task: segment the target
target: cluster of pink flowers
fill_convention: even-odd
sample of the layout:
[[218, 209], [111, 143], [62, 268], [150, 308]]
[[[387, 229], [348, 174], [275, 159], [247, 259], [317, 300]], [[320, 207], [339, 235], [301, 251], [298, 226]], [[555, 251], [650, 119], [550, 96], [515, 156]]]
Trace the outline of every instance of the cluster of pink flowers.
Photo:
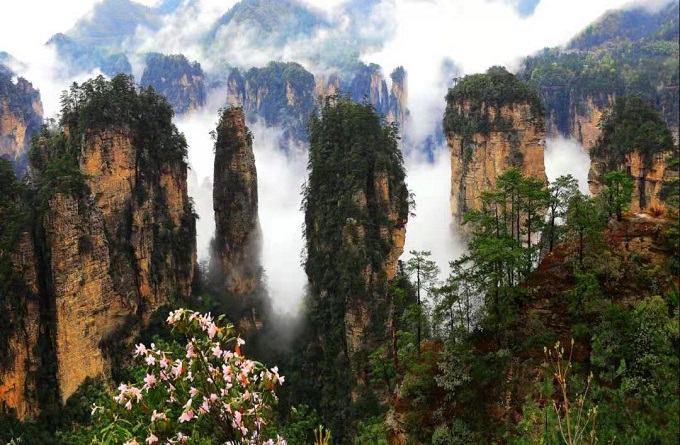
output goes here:
[[187, 441], [192, 430], [192, 425], [230, 443], [266, 445], [286, 445], [282, 438], [266, 440], [261, 438], [261, 431], [271, 414], [271, 407], [277, 400], [274, 387], [284, 383], [284, 377], [280, 376], [276, 367], [268, 369], [260, 363], [248, 359], [241, 354], [241, 346], [246, 342], [233, 334], [233, 327], [229, 325], [220, 326], [210, 314], [201, 314], [183, 308], [170, 313], [167, 322], [173, 329], [182, 333], [188, 340], [182, 355], [162, 350], [152, 343], [149, 347], [143, 344], [135, 345], [134, 359], [147, 368], [141, 386], [121, 384], [114, 400], [128, 411], [135, 409], [144, 413], [154, 412], [146, 417], [150, 422], [144, 425], [146, 438], [134, 437], [124, 445], [178, 444]]

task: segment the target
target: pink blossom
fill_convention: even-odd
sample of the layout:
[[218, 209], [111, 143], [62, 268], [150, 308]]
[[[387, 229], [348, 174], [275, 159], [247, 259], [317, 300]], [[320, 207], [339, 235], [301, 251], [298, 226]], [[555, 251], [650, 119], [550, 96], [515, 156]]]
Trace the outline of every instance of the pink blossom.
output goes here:
[[218, 358], [222, 355], [223, 352], [220, 347], [220, 346], [219, 342], [216, 346], [211, 349], [214, 356]]
[[186, 358], [192, 358], [196, 357], [195, 351], [194, 349], [194, 345], [193, 341], [189, 343], [186, 348], [187, 352], [186, 354]]
[[147, 374], [145, 378], [144, 379], [146, 389], [151, 388], [157, 383], [157, 381], [156, 377], [152, 374]]
[[133, 408], [132, 407], [131, 401], [128, 401], [125, 405], [125, 409], [129, 411]]
[[148, 355], [145, 359], [146, 364], [150, 366], [156, 365], [155, 364], [155, 356], [151, 355]]
[[194, 419], [194, 414], [193, 410], [188, 410], [184, 412], [183, 412], [181, 416], [179, 417], [179, 421], [180, 423], [189, 422], [193, 417]]
[[154, 410], [151, 417], [151, 422], [155, 422], [157, 420], [167, 420], [167, 417], [165, 413], [159, 413], [155, 410]]
[[160, 367], [163, 369], [167, 369], [167, 368], [169, 364], [169, 360], [165, 357], [167, 356], [163, 355], [159, 363]]
[[210, 339], [213, 339], [217, 332], [219, 331], [215, 323], [210, 323], [207, 330], [208, 335]]
[[207, 399], [204, 399], [204, 400], [200, 407], [199, 411], [202, 413], [206, 413], [210, 411], [210, 408]]
[[158, 442], [159, 441], [158, 437], [153, 434], [151, 434], [146, 440], [147, 444], [151, 445]]
[[194, 387], [191, 387], [189, 392], [191, 396], [192, 397], [197, 396], [195, 395], [199, 394], [199, 390]]
[[135, 438], [132, 439], [124, 443], [123, 445], [139, 445]]
[[135, 356], [144, 355], [147, 353], [147, 350], [144, 344], [141, 343], [135, 346]]

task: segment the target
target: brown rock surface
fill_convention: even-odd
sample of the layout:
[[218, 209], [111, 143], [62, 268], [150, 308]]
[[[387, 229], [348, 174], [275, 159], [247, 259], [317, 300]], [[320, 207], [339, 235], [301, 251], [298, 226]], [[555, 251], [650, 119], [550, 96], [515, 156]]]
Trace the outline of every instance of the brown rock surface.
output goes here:
[[0, 156], [7, 156], [11, 160], [15, 161], [26, 155], [31, 137], [39, 130], [42, 123], [43, 110], [39, 92], [33, 88], [32, 84], [20, 77], [15, 83], [5, 74], [0, 73]]
[[[512, 106], [505, 106], [499, 109], [491, 108], [489, 113], [510, 120], [512, 131], [492, 131], [487, 135], [475, 133], [469, 159], [466, 159], [467, 154], [460, 135], [453, 133], [446, 135], [451, 158], [451, 206], [454, 223], [460, 225], [467, 211], [481, 210], [481, 196], [483, 192], [493, 190], [496, 186], [496, 176], [513, 167], [518, 167], [524, 176], [530, 176], [543, 180], [547, 180], [544, 164], [544, 130], [534, 122], [529, 104], [516, 104]], [[449, 106], [458, 106], [465, 113], [467, 104], [449, 104]], [[459, 227], [463, 233], [469, 233], [469, 226], [463, 225]]]
[[249, 330], [261, 323], [262, 316], [257, 294], [261, 290], [261, 231], [258, 213], [257, 173], [252, 145], [252, 137], [245, 123], [245, 116], [242, 108], [235, 107], [225, 110], [220, 118], [216, 133], [213, 196], [213, 205], [215, 213], [216, 230], [213, 248], [222, 278], [221, 287], [236, 298], [236, 312], [242, 328]]

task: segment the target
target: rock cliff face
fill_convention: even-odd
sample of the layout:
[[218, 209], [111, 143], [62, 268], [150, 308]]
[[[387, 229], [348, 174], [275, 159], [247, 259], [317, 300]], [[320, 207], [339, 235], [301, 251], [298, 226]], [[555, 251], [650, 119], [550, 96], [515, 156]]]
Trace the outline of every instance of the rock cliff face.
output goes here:
[[407, 73], [403, 67], [398, 67], [390, 75], [392, 83], [389, 99], [389, 111], [387, 115], [387, 121], [397, 123], [400, 134], [404, 135], [408, 133], [407, 124], [407, 120], [409, 116], [409, 112], [407, 108], [408, 102], [408, 78]]
[[229, 312], [235, 315], [237, 323], [242, 330], [249, 331], [260, 326], [262, 318], [262, 304], [261, 231], [258, 214], [257, 174], [252, 146], [252, 137], [245, 123], [245, 116], [242, 108], [235, 107], [223, 110], [216, 132], [213, 201], [215, 214], [216, 230], [213, 246], [213, 256], [218, 264], [211, 267], [219, 270], [219, 275], [222, 279], [221, 287], [225, 290], [229, 299], [233, 300]]
[[279, 126], [285, 131], [281, 142], [283, 150], [299, 148], [306, 145], [307, 138], [306, 125], [315, 106], [315, 87], [314, 76], [297, 63], [287, 63], [271, 62], [268, 66], [261, 68], [253, 68], [245, 72], [234, 70], [230, 75], [227, 82], [228, 92], [227, 102], [231, 105], [241, 106], [245, 112], [249, 122], [254, 122], [260, 117], [267, 126]]
[[0, 157], [5, 157], [12, 161], [18, 166], [18, 164], [25, 164], [28, 147], [31, 137], [39, 131], [42, 124], [43, 110], [39, 92], [26, 80], [19, 77], [15, 84], [8, 73], [0, 72]]
[[[635, 214], [650, 208], [663, 206], [659, 194], [664, 185], [675, 179], [675, 170], [668, 168], [668, 161], [673, 155], [673, 151], [656, 155], [651, 168], [646, 168], [643, 158], [639, 152], [626, 153], [624, 164], [620, 165], [635, 182], [629, 210]], [[601, 179], [608, 171], [608, 162], [601, 158], [594, 158], [591, 163], [588, 180], [589, 190], [594, 195], [600, 194], [604, 186]]]
[[17, 180], [11, 164], [8, 160], [0, 158], [0, 310], [5, 316], [0, 328], [0, 405], [15, 409], [20, 417], [37, 414], [36, 374], [41, 362], [35, 353], [42, 330], [40, 315], [38, 263], [34, 241], [30, 229], [30, 208], [23, 202], [23, 188]]
[[4, 358], [0, 362], [0, 399], [7, 407], [15, 409], [18, 417], [35, 416], [38, 411], [36, 388], [36, 374], [41, 362], [34, 352], [38, 345], [41, 327], [37, 260], [33, 240], [28, 232], [23, 232], [14, 246], [10, 258], [15, 285], [7, 291], [12, 293], [13, 301], [8, 301], [6, 325], [8, 332], [3, 334], [7, 349], [3, 349]]
[[134, 308], [126, 307], [124, 299], [116, 292], [110, 275], [111, 259], [102, 216], [87, 203], [72, 195], [58, 193], [49, 202], [49, 208], [44, 216], [43, 223], [50, 261], [51, 288], [55, 311], [54, 318], [55, 330], [54, 335], [57, 370], [56, 376], [61, 391], [62, 401], [66, 400], [88, 376], [94, 377], [104, 374], [106, 370], [106, 360], [99, 346], [100, 341], [122, 327], [126, 317], [134, 313]]
[[152, 53], [147, 56], [145, 69], [141, 79], [141, 85], [153, 87], [158, 93], [166, 97], [176, 113], [180, 114], [199, 109], [205, 104], [206, 95], [203, 70], [198, 62], [190, 63], [184, 55], [167, 55]]
[[[496, 177], [510, 168], [519, 168], [523, 175], [546, 180], [544, 161], [544, 143], [545, 135], [542, 111], [537, 94], [505, 71], [495, 72], [490, 71], [486, 74], [468, 76], [448, 92], [444, 127], [451, 158], [451, 208], [454, 222], [464, 234], [469, 232], [466, 225], [460, 226], [467, 211], [481, 210], [481, 194], [496, 188]], [[490, 84], [496, 87], [495, 91], [502, 95], [498, 97], [485, 97]]]
[[[587, 151], [596, 142], [601, 132], [599, 126], [604, 110], [613, 104], [615, 99], [615, 95], [607, 95], [606, 97], [599, 100], [588, 97], [575, 103], [571, 104], [569, 112], [569, 134], [580, 143]], [[549, 135], [555, 137], [556, 133], [551, 134], [549, 129]]]
[[599, 127], [598, 137], [591, 147], [591, 164], [588, 180], [590, 191], [597, 196], [604, 188], [604, 177], [606, 173], [616, 170], [623, 171], [634, 181], [634, 186], [629, 210], [635, 213], [655, 207], [662, 207], [660, 193], [663, 188], [674, 180], [677, 173], [677, 168], [670, 168], [671, 160], [678, 147], [674, 144], [672, 132], [667, 126], [664, 117], [643, 99], [635, 96], [625, 96], [616, 99], [604, 114]]
[[[120, 76], [110, 82], [99, 78], [82, 87], [71, 88], [68, 99], [79, 98], [77, 110], [67, 105], [62, 109], [62, 123], [58, 129], [45, 130], [36, 141], [32, 155], [31, 182], [35, 187], [31, 203], [33, 224], [13, 247], [0, 246], [11, 254], [14, 269], [23, 271], [22, 280], [10, 290], [19, 317], [11, 325], [7, 336], [13, 353], [11, 362], [0, 367], [0, 400], [24, 415], [37, 412], [39, 406], [34, 395], [36, 369], [43, 361], [52, 364], [39, 371], [53, 381], [50, 385], [63, 403], [87, 377], [110, 373], [110, 357], [136, 328], [144, 324], [161, 305], [189, 297], [196, 263], [195, 217], [187, 192], [186, 143], [171, 122], [172, 110], [164, 100], [152, 92], [137, 92], [129, 76]], [[97, 120], [109, 110], [118, 110], [110, 120]], [[0, 284], [12, 283], [3, 276]], [[39, 336], [41, 347], [35, 348]]]
[[[341, 388], [326, 389], [320, 404], [329, 412], [342, 413], [335, 419], [353, 416], [347, 412], [352, 403], [359, 403], [364, 395], [371, 392], [380, 400], [385, 400], [379, 388], [369, 388], [366, 372], [366, 354], [387, 338], [393, 309], [387, 283], [395, 276], [398, 259], [403, 250], [409, 203], [401, 155], [391, 126], [383, 126], [373, 107], [355, 104], [348, 99], [325, 99], [320, 118], [315, 116], [310, 124], [310, 174], [304, 194], [306, 247], [307, 255], [305, 266], [310, 284], [307, 306], [312, 339], [305, 351], [323, 355], [314, 360], [315, 372], [325, 375], [333, 375], [344, 383]], [[332, 426], [340, 437], [349, 424]]]

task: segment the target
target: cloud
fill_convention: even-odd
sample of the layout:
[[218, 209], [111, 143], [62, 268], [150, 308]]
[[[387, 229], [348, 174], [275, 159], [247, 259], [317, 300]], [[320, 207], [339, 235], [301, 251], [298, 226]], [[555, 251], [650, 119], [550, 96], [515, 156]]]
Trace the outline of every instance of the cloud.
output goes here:
[[167, 54], [174, 54], [181, 53], [194, 60], [198, 60], [206, 68], [212, 68], [212, 60], [204, 53], [203, 42], [206, 35], [212, 28], [216, 21], [230, 9], [239, 0], [185, 0], [174, 12], [163, 17], [160, 29], [156, 31], [141, 27], [138, 28], [134, 37], [131, 41], [128, 50], [132, 52], [142, 53], [147, 52], [159, 52]]
[[96, 2], [90, 1], [72, 1], [64, 2], [37, 0], [24, 0], [18, 1], [3, 2], [2, 8], [3, 22], [0, 28], [0, 51], [6, 51], [21, 60], [30, 59], [30, 54], [36, 51], [47, 42], [50, 37], [56, 33], [70, 29], [78, 19], [91, 13]]
[[445, 107], [444, 99], [452, 72], [441, 69], [445, 64], [453, 62], [461, 74], [469, 74], [484, 71], [493, 65], [504, 65], [516, 68], [522, 58], [543, 48], [566, 43], [570, 38], [609, 9], [625, 5], [627, 0], [542, 0], [531, 16], [523, 18], [511, 2], [494, 1], [444, 0], [385, 0], [383, 4], [390, 5], [395, 28], [393, 36], [377, 51], [363, 51], [362, 61], [379, 63], [386, 71], [403, 64], [409, 75], [409, 106], [416, 139], [421, 139], [432, 131], [434, 123], [440, 121]]
[[579, 182], [579, 190], [586, 195], [590, 194], [588, 187], [588, 174], [590, 166], [590, 159], [589, 155], [579, 142], [571, 138], [556, 137], [558, 138], [550, 138], [546, 140], [545, 156], [544, 158], [546, 174], [550, 183], [560, 176], [570, 174], [576, 178]]
[[304, 245], [302, 230], [304, 215], [301, 209], [301, 188], [307, 176], [306, 166], [307, 160], [306, 154], [294, 150], [289, 157], [279, 149], [279, 141], [283, 134], [281, 130], [265, 126], [262, 122], [249, 126], [253, 135], [253, 143], [258, 179], [259, 213], [263, 236], [262, 264], [265, 270], [270, 299], [276, 309], [291, 312], [296, 311], [302, 299], [307, 281], [307, 277], [301, 264], [301, 255]]
[[412, 155], [406, 159], [407, 177], [407, 183], [410, 192], [414, 193], [416, 204], [415, 217], [410, 217], [407, 227], [405, 253], [402, 257], [402, 261], [407, 261], [411, 256], [408, 251], [431, 251], [431, 259], [436, 262], [440, 269], [439, 279], [443, 281], [449, 274], [449, 262], [458, 258], [465, 251], [465, 246], [452, 225], [450, 199], [451, 182], [450, 157], [448, 150], [441, 148], [435, 152], [434, 163]]

